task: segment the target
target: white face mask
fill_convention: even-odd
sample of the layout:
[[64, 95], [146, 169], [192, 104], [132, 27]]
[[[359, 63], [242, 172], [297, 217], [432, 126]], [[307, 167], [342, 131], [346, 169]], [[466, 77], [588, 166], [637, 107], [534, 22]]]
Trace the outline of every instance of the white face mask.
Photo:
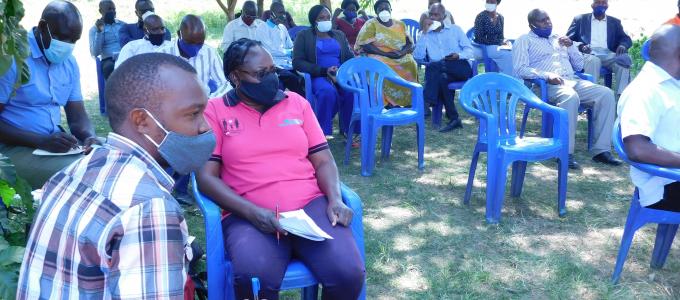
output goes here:
[[332, 22], [330, 21], [319, 21], [321, 22], [317, 22], [317, 29], [321, 32], [325, 33], [330, 31], [332, 27]]
[[433, 19], [432, 23], [429, 28], [428, 31], [433, 31], [438, 29], [442, 26], [441, 22], [434, 20]]
[[378, 15], [379, 19], [384, 23], [388, 22], [391, 18], [391, 13], [388, 11], [386, 10], [382, 10]]
[[492, 12], [496, 11], [497, 5], [498, 4], [490, 4], [488, 3], [485, 5], [486, 11], [491, 12]]

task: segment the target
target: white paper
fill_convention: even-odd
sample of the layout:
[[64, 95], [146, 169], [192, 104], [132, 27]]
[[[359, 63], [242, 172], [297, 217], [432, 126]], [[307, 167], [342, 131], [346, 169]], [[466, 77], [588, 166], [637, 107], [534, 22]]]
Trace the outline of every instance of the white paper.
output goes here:
[[511, 50], [513, 49], [512, 44], [506, 44], [498, 46], [497, 50], [499, 51], [502, 50]]
[[322, 241], [326, 239], [334, 239], [325, 232], [301, 209], [299, 210], [280, 213], [282, 218], [278, 220], [283, 229], [292, 234], [311, 240], [318, 241]]
[[73, 155], [80, 154], [83, 152], [83, 148], [81, 146], [77, 146], [77, 147], [72, 149], [67, 152], [61, 153], [56, 153], [48, 151], [41, 149], [37, 149], [32, 152], [33, 155], [40, 156], [60, 156]]

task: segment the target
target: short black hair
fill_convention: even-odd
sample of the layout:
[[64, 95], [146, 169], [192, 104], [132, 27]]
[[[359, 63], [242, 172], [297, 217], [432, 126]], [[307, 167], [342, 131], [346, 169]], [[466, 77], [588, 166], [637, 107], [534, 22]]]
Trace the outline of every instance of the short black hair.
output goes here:
[[308, 19], [311, 27], [315, 32], [316, 28], [316, 20], [320, 13], [325, 9], [327, 9], [330, 13], [330, 9], [324, 5], [313, 5], [315, 6], [311, 7], [308, 13]]
[[532, 25], [537, 21], [538, 17], [539, 14], [543, 12], [542, 10], [537, 8], [530, 11], [527, 17], [528, 22], [531, 26]]
[[270, 6], [270, 11], [272, 11], [276, 8], [279, 7], [285, 10], [285, 5], [284, 7], [283, 3], [279, 2], [272, 2]]
[[235, 83], [231, 79], [229, 75], [234, 71], [241, 67], [244, 63], [245, 59], [251, 48], [258, 46], [258, 47], [262, 47], [262, 42], [245, 38], [240, 39], [231, 43], [228, 48], [225, 52], [223, 56], [223, 68], [224, 74], [227, 79], [230, 83], [232, 87], [236, 87]]
[[158, 112], [162, 101], [156, 95], [167, 88], [163, 81], [158, 79], [161, 67], [170, 66], [176, 67], [192, 74], [196, 74], [196, 70], [188, 63], [181, 58], [173, 55], [162, 53], [146, 53], [134, 56], [126, 60], [118, 67], [114, 71], [107, 80], [105, 88], [106, 109], [109, 117], [109, 123], [114, 132], [119, 132], [118, 130], [127, 117], [130, 111], [136, 108], [144, 108], [153, 113]]
[[387, 3], [389, 6], [391, 10], [391, 3], [387, 0], [379, 0], [375, 2], [373, 6], [375, 12], [377, 13], [377, 8], [380, 4], [385, 3]]
[[358, 10], [359, 9], [361, 8], [359, 2], [355, 0], [343, 0], [341, 4], [341, 7], [342, 9], [346, 9], [350, 4], [354, 4]]

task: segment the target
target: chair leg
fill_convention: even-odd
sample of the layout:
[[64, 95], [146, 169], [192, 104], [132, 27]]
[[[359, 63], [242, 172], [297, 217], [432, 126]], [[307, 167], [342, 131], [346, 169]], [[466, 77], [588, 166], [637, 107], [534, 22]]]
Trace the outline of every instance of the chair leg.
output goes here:
[[651, 267], [659, 269], [662, 268], [668, 255], [678, 228], [678, 224], [658, 224], [655, 244], [652, 256]]
[[[348, 165], [349, 163], [351, 151], [351, 146], [353, 138], [352, 134], [348, 134], [346, 143], [345, 147], [345, 151], [344, 162], [343, 160], [344, 165]], [[354, 129], [357, 123], [353, 120], [354, 121], [350, 121], [349, 128], [349, 132], [352, 133], [354, 132]]]
[[522, 122], [520, 128], [520, 138], [522, 138], [523, 137], [525, 132], [526, 124], [530, 110], [530, 108], [529, 107], [525, 107], [523, 114]]
[[589, 108], [586, 112], [587, 116], [587, 146], [589, 151], [592, 150], [594, 133], [593, 120], [593, 110]]
[[381, 158], [384, 162], [385, 161], [389, 160], [390, 152], [391, 148], [391, 144], [393, 133], [394, 126], [383, 126], [382, 129], [382, 141]]
[[318, 298], [318, 285], [314, 285], [312, 286], [306, 287], [302, 289], [302, 295], [301, 295], [303, 300], [317, 300]]
[[567, 214], [566, 207], [566, 199], [568, 180], [568, 153], [564, 153], [559, 160], [558, 179], [558, 215], [561, 217]]
[[469, 174], [464, 197], [464, 202], [465, 206], [470, 204], [471, 192], [473, 186], [476, 169], [477, 164], [480, 152], [479, 153], [478, 147], [480, 146], [476, 145], [473, 153]]
[[372, 175], [372, 171], [374, 167], [375, 161], [375, 148], [377, 141], [377, 134], [378, 128], [371, 125], [369, 130], [366, 131], [370, 132], [366, 138], [362, 132], [362, 146], [361, 144], [362, 152], [362, 176], [367, 177]]
[[526, 161], [515, 161], [512, 166], [511, 187], [511, 197], [519, 197], [521, 194], [526, 171], [527, 163]]
[[505, 185], [507, 178], [507, 169], [508, 165], [503, 163], [498, 163], [497, 165], [498, 169], [496, 171], [497, 176], [496, 176], [494, 184], [495, 188], [494, 197], [492, 198], [493, 204], [492, 220], [496, 222], [493, 223], [497, 223], [501, 220], [501, 215], [504, 199], [505, 189]]
[[611, 279], [613, 284], [616, 284], [620, 278], [621, 273], [635, 233], [638, 228], [635, 223], [640, 209], [639, 204], [636, 205], [637, 198], [635, 195], [632, 200], [631, 204], [624, 229], [620, 248], [618, 254], [614, 271]]
[[418, 168], [422, 171], [424, 168], [424, 156], [425, 134], [425, 124], [424, 119], [422, 119], [418, 121], [417, 126], [417, 136], [418, 158]]

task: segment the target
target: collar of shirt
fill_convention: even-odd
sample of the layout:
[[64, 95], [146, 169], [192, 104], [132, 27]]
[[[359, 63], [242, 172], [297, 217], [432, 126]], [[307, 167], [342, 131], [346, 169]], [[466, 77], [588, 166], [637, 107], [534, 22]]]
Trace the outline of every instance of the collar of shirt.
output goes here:
[[238, 25], [245, 27], [249, 27], [256, 28], [266, 23], [263, 21], [259, 19], [255, 19], [251, 25], [247, 25], [242, 19], [241, 17], [240, 17], [236, 19], [238, 23]]
[[678, 85], [678, 80], [673, 77], [665, 70], [657, 65], [649, 61], [644, 64], [641, 70], [641, 74], [643, 71], [648, 76], [647, 78], [653, 83], [658, 83], [660, 84], [664, 82], [669, 81], [674, 84]]
[[161, 185], [169, 191], [171, 191], [174, 185], [174, 181], [170, 175], [166, 172], [146, 150], [134, 142], [121, 135], [112, 132], [109, 133], [105, 147], [110, 147], [120, 151], [134, 156], [146, 164], [148, 168]]
[[28, 42], [31, 54], [33, 58], [38, 58], [43, 57], [43, 53], [42, 53], [38, 44], [37, 38], [35, 37], [34, 32], [35, 27], [28, 31]]
[[605, 17], [601, 20], [599, 20], [594, 16], [595, 15], [591, 13], [591, 21], [592, 21], [606, 22], [607, 21], [607, 17], [605, 13]]
[[543, 38], [539, 36], [536, 34], [531, 30], [528, 34], [530, 37], [540, 39], [545, 39], [550, 40], [559, 38], [559, 35], [555, 33], [553, 33], [547, 38]]

